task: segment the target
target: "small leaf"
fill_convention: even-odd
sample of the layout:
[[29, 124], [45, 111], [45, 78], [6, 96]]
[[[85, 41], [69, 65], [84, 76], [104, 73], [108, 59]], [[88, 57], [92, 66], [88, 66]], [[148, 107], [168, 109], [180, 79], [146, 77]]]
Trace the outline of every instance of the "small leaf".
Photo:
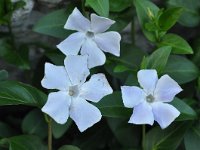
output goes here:
[[63, 39], [65, 38], [72, 33], [72, 31], [64, 29], [64, 26], [66, 22], [68, 17], [72, 11], [72, 7], [70, 5], [69, 8], [66, 10], [63, 9], [57, 10], [53, 12], [48, 14], [40, 19], [35, 25], [33, 29], [33, 31], [43, 34], [48, 35], [59, 38]]
[[6, 80], [8, 77], [8, 72], [5, 70], [0, 70], [0, 81]]
[[32, 134], [37, 135], [42, 138], [48, 137], [47, 136], [47, 124], [44, 118], [44, 116], [41, 111], [37, 110], [39, 109], [35, 109], [31, 111], [25, 116], [25, 118], [23, 120], [22, 125], [22, 129], [23, 133], [28, 134]]
[[152, 13], [152, 15], [156, 16], [159, 11], [159, 9], [153, 2], [146, 0], [134, 0], [134, 5], [135, 5], [138, 18], [139, 22], [142, 27], [142, 30], [144, 34], [147, 38], [148, 40], [152, 41], [156, 41], [156, 38], [154, 32], [147, 31], [145, 27], [145, 24], [149, 22], [150, 21], [149, 14], [148, 16], [149, 12], [148, 10], [150, 10]]
[[47, 150], [47, 149], [43, 144], [41, 140], [41, 139], [36, 136], [30, 135], [19, 135], [21, 136], [16, 136], [9, 138], [5, 139], [1, 139], [0, 142], [0, 143], [4, 143], [5, 145], [6, 141], [9, 145], [9, 150]]
[[95, 104], [100, 110], [103, 116], [109, 117], [120, 118], [125, 118], [123, 117], [127, 118], [131, 116], [132, 109], [125, 108], [123, 104], [122, 98], [120, 92], [114, 92], [114, 93], [105, 97], [99, 102]]
[[164, 35], [160, 43], [159, 44], [160, 48], [162, 46], [171, 46], [172, 48], [172, 53], [179, 54], [193, 54], [193, 51], [190, 45], [181, 37], [175, 34], [167, 34], [165, 35]]
[[170, 56], [167, 64], [165, 68], [164, 73], [169, 75], [170, 76], [176, 81], [180, 84], [186, 83], [191, 81], [197, 78], [199, 74], [199, 71], [197, 67], [191, 61], [184, 57], [178, 56]]
[[65, 145], [60, 148], [57, 150], [81, 150], [77, 147], [72, 145]]
[[119, 72], [131, 71], [132, 70], [127, 67], [123, 65], [118, 65], [114, 68], [114, 72], [118, 73]]
[[0, 106], [7, 105], [18, 105], [20, 104], [32, 106], [42, 107], [45, 103], [47, 99], [47, 97], [44, 93], [33, 87], [29, 86], [29, 85], [14, 81], [2, 81], [0, 84]]
[[163, 72], [163, 71], [167, 63], [169, 55], [170, 55], [171, 51], [172, 48], [169, 46], [166, 46], [162, 47], [154, 51], [148, 58], [148, 63], [147, 68], [150, 69], [156, 69], [159, 75], [160, 74]]
[[179, 121], [189, 120], [193, 120], [197, 118], [197, 115], [195, 111], [187, 104], [182, 100], [181, 100], [177, 98], [175, 98], [171, 103], [173, 106], [179, 110], [181, 114], [180, 115], [176, 120]]
[[183, 8], [181, 7], [172, 7], [174, 8], [170, 8], [164, 11], [159, 18], [158, 22], [161, 29], [162, 30], [166, 31], [170, 29], [175, 24], [179, 18], [183, 10]]
[[95, 12], [101, 16], [108, 17], [109, 15], [109, 0], [86, 0], [85, 5], [88, 6], [89, 6], [94, 9]]
[[10, 126], [6, 123], [2, 122], [0, 122], [0, 138], [6, 138], [11, 136], [16, 135], [17, 132]]
[[66, 121], [68, 122], [64, 124], [63, 125], [59, 124], [54, 121], [52, 123], [52, 131], [54, 138], [58, 139], [59, 138], [63, 136], [67, 131], [72, 124], [72, 120], [70, 118]]

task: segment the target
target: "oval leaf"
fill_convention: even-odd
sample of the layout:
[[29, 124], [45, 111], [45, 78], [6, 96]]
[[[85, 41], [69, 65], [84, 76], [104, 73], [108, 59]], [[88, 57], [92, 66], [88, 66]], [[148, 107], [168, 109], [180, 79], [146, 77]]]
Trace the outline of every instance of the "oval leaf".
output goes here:
[[193, 54], [193, 51], [191, 47], [188, 43], [187, 41], [186, 41], [181, 37], [175, 34], [168, 34], [164, 35], [160, 43], [159, 44], [160, 48], [162, 46], [171, 46], [172, 48], [172, 52], [176, 54]]
[[2, 81], [4, 82], [0, 82], [0, 106], [5, 105], [18, 105], [20, 104], [33, 106], [42, 107], [45, 103], [47, 99], [47, 97], [44, 93], [33, 87], [29, 86], [29, 85], [14, 81]]

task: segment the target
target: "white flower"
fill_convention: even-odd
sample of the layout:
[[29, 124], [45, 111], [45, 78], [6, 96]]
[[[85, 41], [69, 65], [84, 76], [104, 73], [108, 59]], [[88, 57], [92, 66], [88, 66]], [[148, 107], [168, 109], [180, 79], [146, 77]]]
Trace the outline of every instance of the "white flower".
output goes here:
[[117, 56], [120, 56], [120, 43], [121, 37], [119, 33], [113, 31], [105, 32], [111, 25], [115, 23], [116, 22], [107, 18], [98, 16], [95, 14], [91, 14], [91, 21], [84, 17], [77, 8], [75, 8], [72, 13], [69, 17], [64, 27], [66, 29], [79, 31], [72, 34], [66, 39], [60, 43], [57, 47], [59, 49], [66, 55], [77, 55], [80, 50], [81, 55], [87, 54], [89, 56], [88, 60], [88, 64], [89, 68], [102, 65], [105, 63], [106, 59], [105, 55], [102, 51], [111, 53]]
[[171, 105], [166, 103], [166, 102], [170, 102], [174, 99], [175, 95], [182, 91], [182, 88], [171, 78], [167, 75], [163, 75], [158, 81], [158, 78], [156, 70], [140, 70], [138, 73], [138, 81], [143, 89], [140, 88], [135, 86], [121, 86], [123, 102], [126, 108], [132, 108], [134, 107], [133, 113], [129, 121], [129, 123], [138, 124], [148, 124], [153, 125], [155, 119], [158, 123], [161, 127], [163, 129], [170, 125], [180, 114], [180, 113], [176, 108]]
[[89, 81], [85, 82], [87, 77], [89, 74], [89, 70], [87, 67], [87, 55], [83, 56], [68, 56], [64, 62], [65, 66], [56, 66], [52, 64], [48, 63], [45, 64], [45, 76], [41, 82], [43, 87], [50, 89], [57, 89], [57, 92], [53, 92], [49, 94], [48, 99], [45, 105], [43, 106], [42, 111], [46, 113], [54, 119], [57, 123], [64, 124], [67, 120], [70, 116], [75, 122], [81, 132], [82, 132], [96, 123], [101, 120], [101, 114], [99, 110], [95, 106], [85, 100], [93, 102], [97, 102], [101, 100], [104, 96], [112, 93], [113, 91], [104, 75], [102, 74], [96, 74], [92, 75]]

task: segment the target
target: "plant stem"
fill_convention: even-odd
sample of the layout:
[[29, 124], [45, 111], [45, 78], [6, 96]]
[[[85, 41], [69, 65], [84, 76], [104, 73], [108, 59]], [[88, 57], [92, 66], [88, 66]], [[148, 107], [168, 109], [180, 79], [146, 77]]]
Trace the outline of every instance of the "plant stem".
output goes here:
[[52, 120], [49, 116], [48, 121], [48, 150], [52, 150]]
[[146, 126], [144, 125], [142, 125], [142, 149], [145, 150], [145, 142], [146, 130]]

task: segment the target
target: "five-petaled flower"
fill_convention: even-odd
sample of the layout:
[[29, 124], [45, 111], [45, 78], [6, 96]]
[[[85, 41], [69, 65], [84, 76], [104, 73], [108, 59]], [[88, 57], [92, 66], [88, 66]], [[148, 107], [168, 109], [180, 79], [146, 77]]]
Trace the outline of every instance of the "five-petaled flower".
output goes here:
[[120, 43], [121, 37], [119, 33], [113, 31], [105, 32], [111, 25], [115, 23], [116, 22], [107, 18], [98, 16], [95, 14], [91, 14], [91, 21], [84, 17], [77, 8], [75, 8], [72, 13], [69, 17], [64, 27], [66, 29], [79, 31], [72, 34], [67, 38], [59, 44], [58, 43], [57, 48], [61, 50], [65, 55], [77, 55], [80, 50], [81, 55], [83, 55], [87, 54], [88, 56], [88, 67], [91, 68], [97, 66], [103, 65], [105, 63], [106, 59], [105, 55], [102, 51], [111, 53], [117, 56], [120, 56]]
[[67, 57], [64, 61], [65, 66], [56, 66], [52, 64], [48, 63], [45, 64], [45, 76], [41, 82], [43, 87], [50, 89], [57, 89], [57, 92], [53, 92], [48, 95], [48, 99], [45, 105], [43, 106], [42, 111], [51, 116], [57, 123], [64, 124], [70, 116], [75, 122], [81, 132], [82, 132], [96, 123], [101, 120], [101, 114], [99, 110], [95, 106], [85, 100], [93, 102], [97, 102], [101, 100], [105, 96], [112, 93], [113, 91], [104, 75], [99, 73], [92, 75], [89, 81], [85, 82], [88, 75], [90, 74], [87, 65], [87, 60], [88, 56], [84, 55], [85, 56], [71, 56], [73, 55]]
[[163, 129], [170, 125], [180, 114], [180, 113], [176, 108], [171, 105], [166, 103], [166, 102], [170, 102], [174, 99], [175, 95], [182, 91], [182, 88], [178, 85], [176, 81], [175, 81], [167, 75], [163, 75], [159, 80], [158, 78], [156, 70], [140, 70], [137, 75], [138, 77], [138, 81], [143, 89], [140, 88], [135, 86], [121, 86], [123, 102], [125, 106], [126, 107], [130, 108], [134, 108], [133, 113], [129, 121], [129, 123], [138, 124], [148, 124], [153, 125], [155, 119], [158, 123], [161, 127]]

